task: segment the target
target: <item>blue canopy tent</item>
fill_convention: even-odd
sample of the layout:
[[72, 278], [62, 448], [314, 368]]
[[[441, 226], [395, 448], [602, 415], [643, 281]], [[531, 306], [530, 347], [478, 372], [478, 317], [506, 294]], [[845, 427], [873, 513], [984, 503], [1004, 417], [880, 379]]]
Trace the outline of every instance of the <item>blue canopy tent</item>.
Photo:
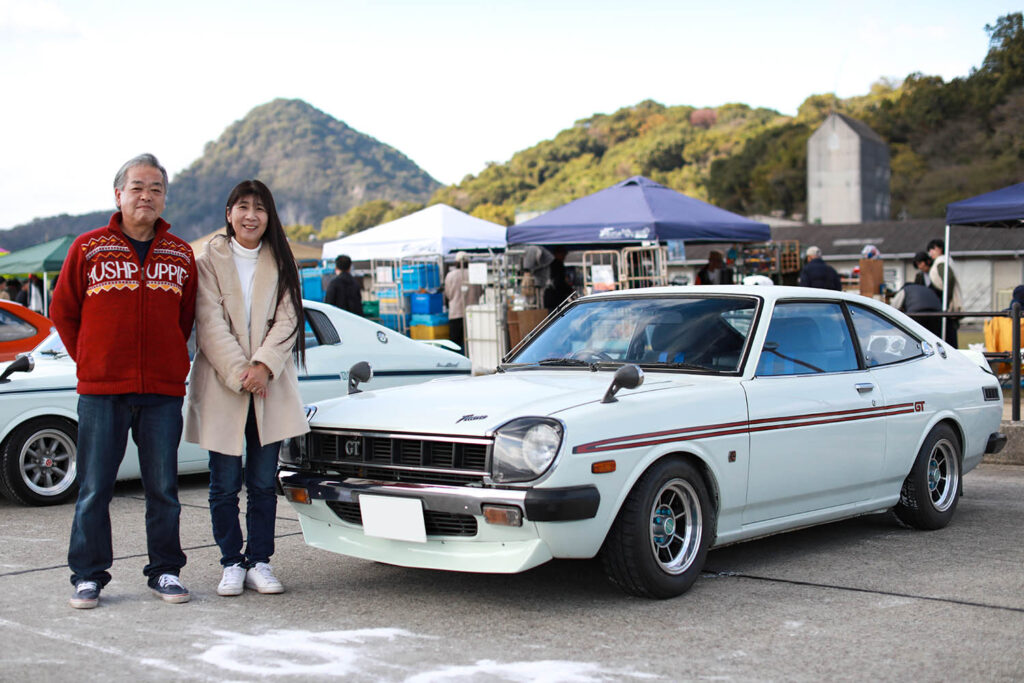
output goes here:
[[1024, 227], [1024, 182], [949, 204], [947, 208], [946, 225], [959, 225], [983, 227]]
[[514, 244], [605, 246], [681, 240], [687, 242], [757, 242], [771, 240], [770, 226], [746, 218], [685, 195], [641, 176], [634, 176], [608, 188], [578, 199], [535, 218], [509, 227], [507, 231], [507, 243]]
[[[950, 225], [983, 227], [1015, 228], [1024, 227], [1024, 183], [1018, 183], [1004, 188], [952, 203], [947, 205], [945, 239], [947, 258], [951, 256], [950, 239]], [[1020, 374], [1021, 376], [1019, 325], [1014, 317], [1013, 334], [1012, 376], [1013, 380], [1012, 399], [1012, 421], [1020, 421]], [[943, 289], [943, 310], [947, 309], [947, 288]], [[945, 317], [943, 323], [943, 334], [945, 334]]]

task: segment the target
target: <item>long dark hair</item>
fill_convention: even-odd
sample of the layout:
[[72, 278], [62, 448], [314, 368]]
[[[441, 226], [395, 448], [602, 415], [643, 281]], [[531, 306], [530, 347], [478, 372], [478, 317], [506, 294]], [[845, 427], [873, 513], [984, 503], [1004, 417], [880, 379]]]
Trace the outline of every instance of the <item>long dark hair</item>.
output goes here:
[[226, 203], [225, 217], [228, 236], [235, 238], [235, 232], [227, 217], [235, 203], [244, 197], [255, 196], [261, 201], [268, 215], [267, 227], [261, 240], [272, 252], [278, 272], [278, 303], [286, 296], [290, 298], [297, 315], [296, 326], [292, 333], [295, 337], [295, 352], [301, 365], [305, 363], [305, 325], [298, 271], [272, 196], [269, 188], [259, 180], [254, 179], [241, 182], [230, 193]]

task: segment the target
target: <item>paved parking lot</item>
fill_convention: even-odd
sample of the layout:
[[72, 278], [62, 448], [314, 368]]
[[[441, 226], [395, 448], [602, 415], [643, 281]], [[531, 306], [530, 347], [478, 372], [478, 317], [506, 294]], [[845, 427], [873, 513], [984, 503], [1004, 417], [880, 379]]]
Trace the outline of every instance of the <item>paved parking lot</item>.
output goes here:
[[596, 562], [556, 562], [516, 576], [467, 575], [402, 569], [334, 555], [306, 547], [292, 510], [281, 501], [275, 566], [289, 592], [276, 596], [217, 597], [218, 553], [211, 540], [204, 476], [182, 478], [183, 540], [190, 560], [182, 576], [194, 595], [191, 604], [167, 605], [150, 595], [140, 571], [145, 561], [142, 492], [137, 482], [119, 485], [113, 508], [116, 561], [99, 609], [80, 611], [68, 608], [69, 583], [64, 565], [72, 506], [28, 509], [0, 501], [0, 680], [68, 681], [101, 676], [109, 680], [230, 680], [338, 678], [359, 681], [399, 681], [824, 680], [1024, 680], [1024, 467], [985, 465], [965, 477], [965, 495], [951, 527], [927, 534], [902, 528], [891, 514], [879, 514], [712, 551], [705, 573], [686, 596], [659, 602], [628, 598], [606, 583]]

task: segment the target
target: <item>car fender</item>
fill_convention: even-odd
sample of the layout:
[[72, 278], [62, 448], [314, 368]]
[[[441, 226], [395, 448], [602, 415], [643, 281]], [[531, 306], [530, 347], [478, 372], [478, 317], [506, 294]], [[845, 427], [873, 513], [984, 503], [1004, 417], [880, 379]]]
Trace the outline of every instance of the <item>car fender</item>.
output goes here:
[[10, 433], [27, 422], [34, 419], [44, 417], [55, 417], [64, 418], [77, 425], [78, 416], [77, 412], [64, 409], [59, 406], [38, 406], [23, 411], [10, 419], [0, 430], [0, 442], [6, 440]]

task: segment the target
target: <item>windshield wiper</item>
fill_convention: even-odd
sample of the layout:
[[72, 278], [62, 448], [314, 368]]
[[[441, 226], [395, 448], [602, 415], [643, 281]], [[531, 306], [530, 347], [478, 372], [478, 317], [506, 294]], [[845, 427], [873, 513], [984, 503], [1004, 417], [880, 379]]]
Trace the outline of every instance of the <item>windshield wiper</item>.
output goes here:
[[590, 367], [592, 363], [584, 360], [573, 358], [547, 358], [537, 362], [537, 365], [548, 366], [561, 366], [584, 367]]

